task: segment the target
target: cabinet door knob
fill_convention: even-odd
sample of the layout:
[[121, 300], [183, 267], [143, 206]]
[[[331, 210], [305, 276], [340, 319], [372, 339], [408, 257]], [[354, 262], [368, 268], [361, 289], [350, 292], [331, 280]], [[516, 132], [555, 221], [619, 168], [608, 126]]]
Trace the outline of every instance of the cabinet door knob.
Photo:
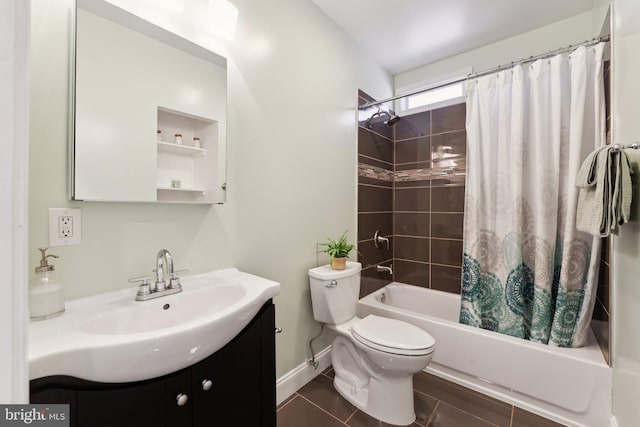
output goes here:
[[202, 390], [207, 391], [209, 391], [212, 387], [213, 383], [212, 380], [208, 379], [204, 379], [201, 384], [202, 388]]
[[179, 393], [176, 397], [176, 401], [178, 406], [183, 406], [187, 403], [188, 399], [188, 395], [183, 393]]

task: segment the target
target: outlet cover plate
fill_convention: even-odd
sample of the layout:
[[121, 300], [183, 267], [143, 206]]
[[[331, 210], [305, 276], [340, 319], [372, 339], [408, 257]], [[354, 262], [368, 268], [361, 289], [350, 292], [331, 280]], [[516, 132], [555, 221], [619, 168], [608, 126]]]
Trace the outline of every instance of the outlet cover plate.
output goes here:
[[49, 208], [49, 247], [80, 244], [81, 242], [81, 208]]

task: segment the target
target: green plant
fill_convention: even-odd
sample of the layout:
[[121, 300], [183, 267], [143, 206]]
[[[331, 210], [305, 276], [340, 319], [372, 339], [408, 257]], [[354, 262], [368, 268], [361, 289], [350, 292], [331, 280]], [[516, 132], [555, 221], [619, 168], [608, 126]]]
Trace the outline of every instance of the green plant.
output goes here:
[[321, 245], [327, 247], [323, 252], [327, 253], [332, 259], [336, 258], [349, 257], [349, 253], [355, 248], [355, 245], [348, 243], [346, 235], [347, 231], [345, 231], [341, 237], [335, 240], [328, 238], [326, 243], [322, 243]]

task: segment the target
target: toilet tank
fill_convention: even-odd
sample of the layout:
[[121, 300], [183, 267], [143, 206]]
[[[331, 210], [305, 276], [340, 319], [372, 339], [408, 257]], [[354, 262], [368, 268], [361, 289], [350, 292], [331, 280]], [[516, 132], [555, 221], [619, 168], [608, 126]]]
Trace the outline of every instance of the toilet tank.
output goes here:
[[346, 270], [332, 270], [329, 264], [309, 270], [309, 275], [311, 295], [314, 317], [316, 321], [329, 324], [340, 324], [354, 317], [356, 313], [357, 304], [359, 299], [361, 270], [361, 264], [357, 262], [347, 262]]

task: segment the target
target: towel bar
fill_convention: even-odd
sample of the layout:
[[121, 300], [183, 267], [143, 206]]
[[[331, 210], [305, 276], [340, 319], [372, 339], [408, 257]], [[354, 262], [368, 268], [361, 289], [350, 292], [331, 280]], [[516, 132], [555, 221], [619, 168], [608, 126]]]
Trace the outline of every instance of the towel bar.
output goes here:
[[611, 151], [615, 151], [613, 152], [619, 151], [625, 149], [639, 149], [640, 147], [640, 143], [636, 142], [634, 142], [634, 143], [626, 145], [615, 144], [611, 147]]

